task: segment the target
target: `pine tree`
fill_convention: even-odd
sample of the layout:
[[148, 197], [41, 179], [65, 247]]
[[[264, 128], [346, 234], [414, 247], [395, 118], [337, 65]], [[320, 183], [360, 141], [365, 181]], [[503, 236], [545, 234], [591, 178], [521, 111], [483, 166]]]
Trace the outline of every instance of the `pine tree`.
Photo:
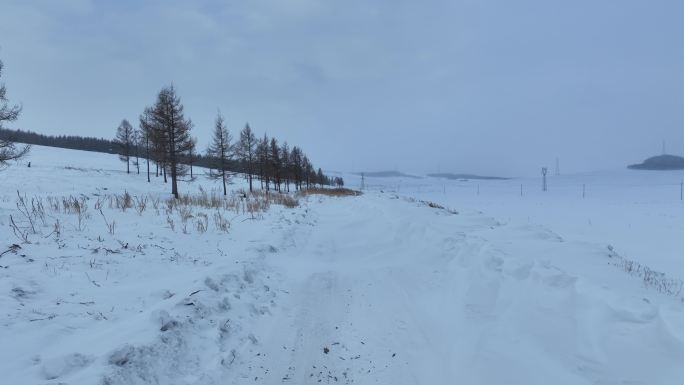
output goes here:
[[221, 178], [222, 180], [224, 197], [227, 193], [226, 185], [228, 161], [232, 158], [233, 152], [232, 138], [225, 124], [223, 116], [219, 112], [216, 118], [212, 141], [207, 150], [207, 156], [215, 159], [215, 163], [212, 161], [213, 167], [218, 170], [214, 173], [210, 173], [210, 176], [214, 178]]
[[134, 135], [134, 130], [130, 123], [125, 119], [120, 123], [117, 129], [115, 140], [115, 142], [118, 146], [119, 150], [119, 157], [121, 161], [126, 162], [127, 166], [127, 173], [130, 173], [130, 157], [132, 154], [135, 140]]
[[159, 154], [164, 159], [162, 164], [166, 179], [166, 168], [171, 173], [172, 193], [177, 200], [179, 198], [178, 185], [178, 177], [184, 175], [187, 170], [181, 161], [187, 158], [192, 145], [190, 134], [193, 125], [191, 120], [185, 118], [181, 101], [177, 95], [174, 87], [170, 86], [162, 89], [159, 93], [155, 104], [152, 110], [152, 123], [155, 134], [152, 139], [155, 143], [155, 147]]
[[255, 170], [255, 162], [256, 158], [255, 156], [256, 138], [248, 123], [247, 123], [244, 128], [240, 133], [239, 143], [237, 145], [237, 154], [241, 162], [242, 162], [246, 169], [249, 181], [249, 187], [251, 193], [253, 190], [253, 185], [252, 181]]

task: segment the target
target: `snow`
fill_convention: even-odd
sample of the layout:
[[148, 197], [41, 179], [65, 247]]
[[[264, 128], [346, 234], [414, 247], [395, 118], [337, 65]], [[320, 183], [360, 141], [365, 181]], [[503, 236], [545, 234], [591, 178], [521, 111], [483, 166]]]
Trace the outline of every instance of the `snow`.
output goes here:
[[[238, 384], [242, 383], [443, 384], [680, 384], [684, 374], [684, 293], [666, 291], [684, 277], [684, 265], [679, 257], [682, 211], [678, 188], [682, 173], [611, 172], [550, 178], [548, 192], [542, 194], [535, 179], [466, 182], [435, 179], [368, 178], [363, 196], [338, 198], [315, 195], [300, 198], [299, 208], [274, 205], [261, 214], [220, 211], [231, 222], [228, 231], [219, 230], [212, 219], [217, 210], [194, 207], [184, 226], [179, 209], [167, 213], [163, 200], [155, 210], [151, 200], [168, 198], [168, 187], [158, 177], [148, 184], [144, 175], [126, 174], [116, 156], [34, 146], [29, 169], [22, 163], [0, 172], [0, 253], [16, 243], [21, 247], [0, 256], [0, 371], [7, 384]], [[31, 197], [87, 196], [88, 216], [79, 228], [77, 215], [53, 211], [24, 244], [11, 232], [9, 218], [20, 221], [16, 191]], [[150, 195], [148, 209], [141, 213], [110, 207], [108, 197], [126, 191], [138, 198]], [[217, 183], [201, 176], [180, 184], [181, 193], [218, 190]], [[105, 221], [117, 223], [112, 234], [94, 204], [101, 199]], [[203, 213], [209, 217], [206, 233], [196, 226]], [[234, 178], [233, 192], [246, 186], [242, 178]], [[355, 187], [360, 182], [345, 174], [346, 183]], [[53, 233], [55, 220], [62, 224], [59, 237]], [[588, 191], [582, 200], [581, 185]]]
[[[661, 270], [672, 271], [680, 277], [684, 277], [681, 235], [684, 231], [684, 203], [681, 199], [681, 184], [684, 180], [684, 171], [642, 171], [625, 169], [579, 174], [548, 176], [548, 192], [541, 192], [541, 175], [537, 178], [517, 178], [499, 181], [483, 180], [455, 181], [437, 178], [426, 178], [418, 180], [406, 178], [367, 178], [366, 185], [372, 192], [381, 190], [441, 203], [446, 206], [481, 211], [508, 225], [541, 225], [561, 235], [566, 239], [582, 240], [604, 245], [613, 244], [623, 255], [636, 259]], [[349, 175], [349, 184], [358, 188], [360, 181], [357, 176]], [[524, 192], [521, 197], [521, 184]]]

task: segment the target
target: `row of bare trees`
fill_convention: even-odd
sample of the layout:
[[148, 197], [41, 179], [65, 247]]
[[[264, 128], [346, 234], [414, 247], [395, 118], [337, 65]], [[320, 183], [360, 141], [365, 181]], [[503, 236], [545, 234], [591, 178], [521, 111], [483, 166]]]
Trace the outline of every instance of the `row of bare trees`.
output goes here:
[[[268, 190], [272, 189], [279, 192], [290, 191], [291, 184], [297, 190], [316, 184], [325, 185], [331, 184], [330, 179], [324, 175], [320, 168], [316, 172], [310, 160], [298, 146], [293, 146], [291, 150], [286, 140], [280, 144], [276, 138], [270, 138], [265, 134], [260, 138], [256, 137], [250, 126], [246, 124], [239, 134], [239, 138], [228, 153], [237, 158], [243, 169], [249, 181], [250, 191], [254, 189], [254, 179], [258, 178], [262, 189]], [[218, 124], [222, 119], [219, 114], [214, 133], [213, 148], [220, 142], [219, 128]], [[210, 152], [210, 156], [217, 158], [218, 153]]]
[[276, 138], [270, 138], [265, 134], [259, 139], [248, 124], [240, 131], [237, 140], [233, 143], [233, 137], [227, 129], [224, 118], [219, 112], [216, 118], [212, 140], [207, 152], [207, 158], [212, 161], [208, 164], [211, 168], [210, 175], [215, 178], [222, 178], [224, 194], [226, 194], [226, 182], [234, 168], [236, 162], [248, 180], [250, 192], [254, 190], [254, 178], [259, 180], [261, 189], [283, 192], [290, 192], [291, 186], [296, 190], [308, 188], [312, 185], [330, 185], [334, 184], [341, 187], [344, 183], [341, 177], [332, 179], [325, 175], [320, 168], [316, 171], [306, 154], [297, 146], [289, 147], [288, 143], [284, 140], [281, 145]]
[[[296, 191], [316, 184], [341, 186], [345, 183], [340, 177], [332, 179], [323, 174], [322, 169], [315, 170], [309, 159], [298, 146], [290, 148], [286, 141], [280, 144], [276, 138], [257, 137], [247, 123], [235, 142], [220, 111], [216, 119], [211, 143], [207, 148], [203, 163], [210, 168], [209, 176], [222, 179], [223, 191], [227, 195], [226, 184], [234, 173], [243, 172], [248, 180], [250, 192], [254, 190], [254, 179], [259, 179], [261, 189], [289, 192], [292, 185]], [[173, 195], [178, 199], [178, 178], [186, 174], [189, 168], [191, 178], [193, 173], [193, 166], [201, 157], [197, 152], [197, 140], [189, 135], [194, 123], [185, 117], [183, 105], [173, 86], [167, 86], [160, 91], [154, 104], [146, 108], [139, 118], [139, 129], [134, 128], [130, 122], [124, 119], [117, 129], [115, 140], [120, 159], [126, 163], [127, 174], [131, 172], [131, 163], [140, 174], [140, 158], [145, 159], [147, 166], [147, 179], [150, 183], [150, 161], [155, 164], [157, 177], [161, 175], [167, 183], [167, 172], [170, 176]], [[0, 166], [6, 166], [9, 161], [16, 160], [27, 154], [29, 146], [17, 147], [13, 140], [0, 138]], [[4, 84], [0, 83], [0, 129], [3, 129], [3, 123], [16, 121], [21, 111], [21, 106], [9, 105]], [[0, 78], [4, 64], [0, 60]]]
[[248, 180], [250, 192], [254, 190], [254, 180], [258, 179], [261, 189], [289, 192], [292, 185], [297, 190], [317, 184], [342, 186], [344, 181], [340, 178], [331, 179], [324, 174], [321, 169], [315, 170], [309, 159], [298, 146], [290, 148], [286, 141], [280, 144], [277, 138], [257, 137], [248, 124], [240, 131], [236, 141], [230, 132], [220, 111], [217, 113], [211, 142], [204, 156], [197, 154], [197, 140], [190, 135], [193, 124], [191, 120], [185, 117], [182, 104], [173, 85], [161, 89], [153, 106], [145, 108], [139, 119], [139, 128], [135, 129], [127, 120], [123, 120], [117, 130], [115, 141], [118, 145], [120, 159], [125, 162], [128, 174], [132, 163], [140, 174], [140, 158], [147, 162], [147, 180], [150, 181], [150, 162], [154, 162], [156, 169], [155, 176], [163, 176], [165, 183], [170, 173], [173, 195], [178, 198], [178, 178], [189, 173], [193, 178], [193, 165], [199, 160], [210, 169], [209, 176], [222, 181], [224, 195], [227, 194], [227, 185], [235, 172], [243, 172]]

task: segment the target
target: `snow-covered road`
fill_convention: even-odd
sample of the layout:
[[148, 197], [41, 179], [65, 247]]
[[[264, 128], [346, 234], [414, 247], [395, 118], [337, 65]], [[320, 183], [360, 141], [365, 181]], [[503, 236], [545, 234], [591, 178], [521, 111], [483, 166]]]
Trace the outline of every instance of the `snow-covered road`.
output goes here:
[[261, 331], [260, 351], [267, 353], [264, 365], [270, 367], [263, 383], [286, 381], [294, 383], [342, 382], [350, 383], [435, 384], [461, 383], [478, 384], [524, 383], [529, 384], [623, 384], [675, 384], [683, 374], [682, 302], [641, 288], [640, 282], [609, 264], [608, 252], [595, 245], [571, 244], [542, 227], [510, 228], [478, 213], [452, 213], [380, 194], [360, 198], [322, 199], [309, 203], [310, 226], [296, 226], [284, 235], [279, 253], [269, 254], [266, 261], [284, 276], [282, 284], [289, 293], [281, 299], [276, 323]]

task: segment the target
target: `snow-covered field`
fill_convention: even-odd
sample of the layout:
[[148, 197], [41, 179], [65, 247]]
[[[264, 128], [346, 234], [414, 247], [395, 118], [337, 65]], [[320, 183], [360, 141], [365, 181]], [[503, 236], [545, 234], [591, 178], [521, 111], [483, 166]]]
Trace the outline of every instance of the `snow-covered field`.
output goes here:
[[[616, 247], [622, 255], [637, 260], [657, 269], [670, 272], [684, 279], [684, 204], [682, 190], [684, 171], [641, 171], [624, 169], [600, 172], [554, 176], [548, 176], [548, 192], [541, 192], [541, 176], [533, 178], [516, 178], [508, 180], [481, 180], [457, 181], [434, 178], [413, 179], [401, 178], [367, 178], [366, 188], [373, 191], [384, 191], [436, 202], [459, 209], [469, 209], [481, 211], [508, 225], [543, 225], [567, 239], [590, 242], [605, 246], [610, 244]], [[346, 177], [353, 186], [360, 186], [359, 176], [351, 175]]]
[[[550, 178], [548, 193], [538, 192], [538, 180], [463, 182], [425, 178], [416, 180], [371, 179], [363, 196], [338, 198], [319, 196], [300, 197], [299, 208], [271, 205], [269, 211], [253, 214], [239, 209], [247, 204], [234, 194], [235, 209], [166, 205], [168, 187], [158, 178], [148, 184], [143, 175], [126, 175], [116, 156], [34, 146], [29, 169], [23, 163], [0, 172], [0, 254], [0, 287], [0, 371], [3, 384], [309, 384], [681, 384], [684, 379], [684, 291], [680, 291], [684, 268], [680, 255], [684, 214], [678, 191], [682, 173], [651, 174], [620, 172]], [[28, 199], [42, 198], [46, 217], [36, 219], [27, 244], [12, 232], [9, 215], [23, 230], [32, 226], [17, 206], [17, 190]], [[180, 185], [182, 193], [210, 192], [219, 186], [202, 176]], [[146, 210], [117, 208], [117, 199], [126, 191], [138, 200], [148, 197]], [[50, 204], [67, 195], [88, 206], [79, 218], [73, 207], [53, 209]], [[245, 187], [244, 180], [236, 178], [233, 191]], [[344, 175], [349, 185], [358, 185], [351, 175]]]

